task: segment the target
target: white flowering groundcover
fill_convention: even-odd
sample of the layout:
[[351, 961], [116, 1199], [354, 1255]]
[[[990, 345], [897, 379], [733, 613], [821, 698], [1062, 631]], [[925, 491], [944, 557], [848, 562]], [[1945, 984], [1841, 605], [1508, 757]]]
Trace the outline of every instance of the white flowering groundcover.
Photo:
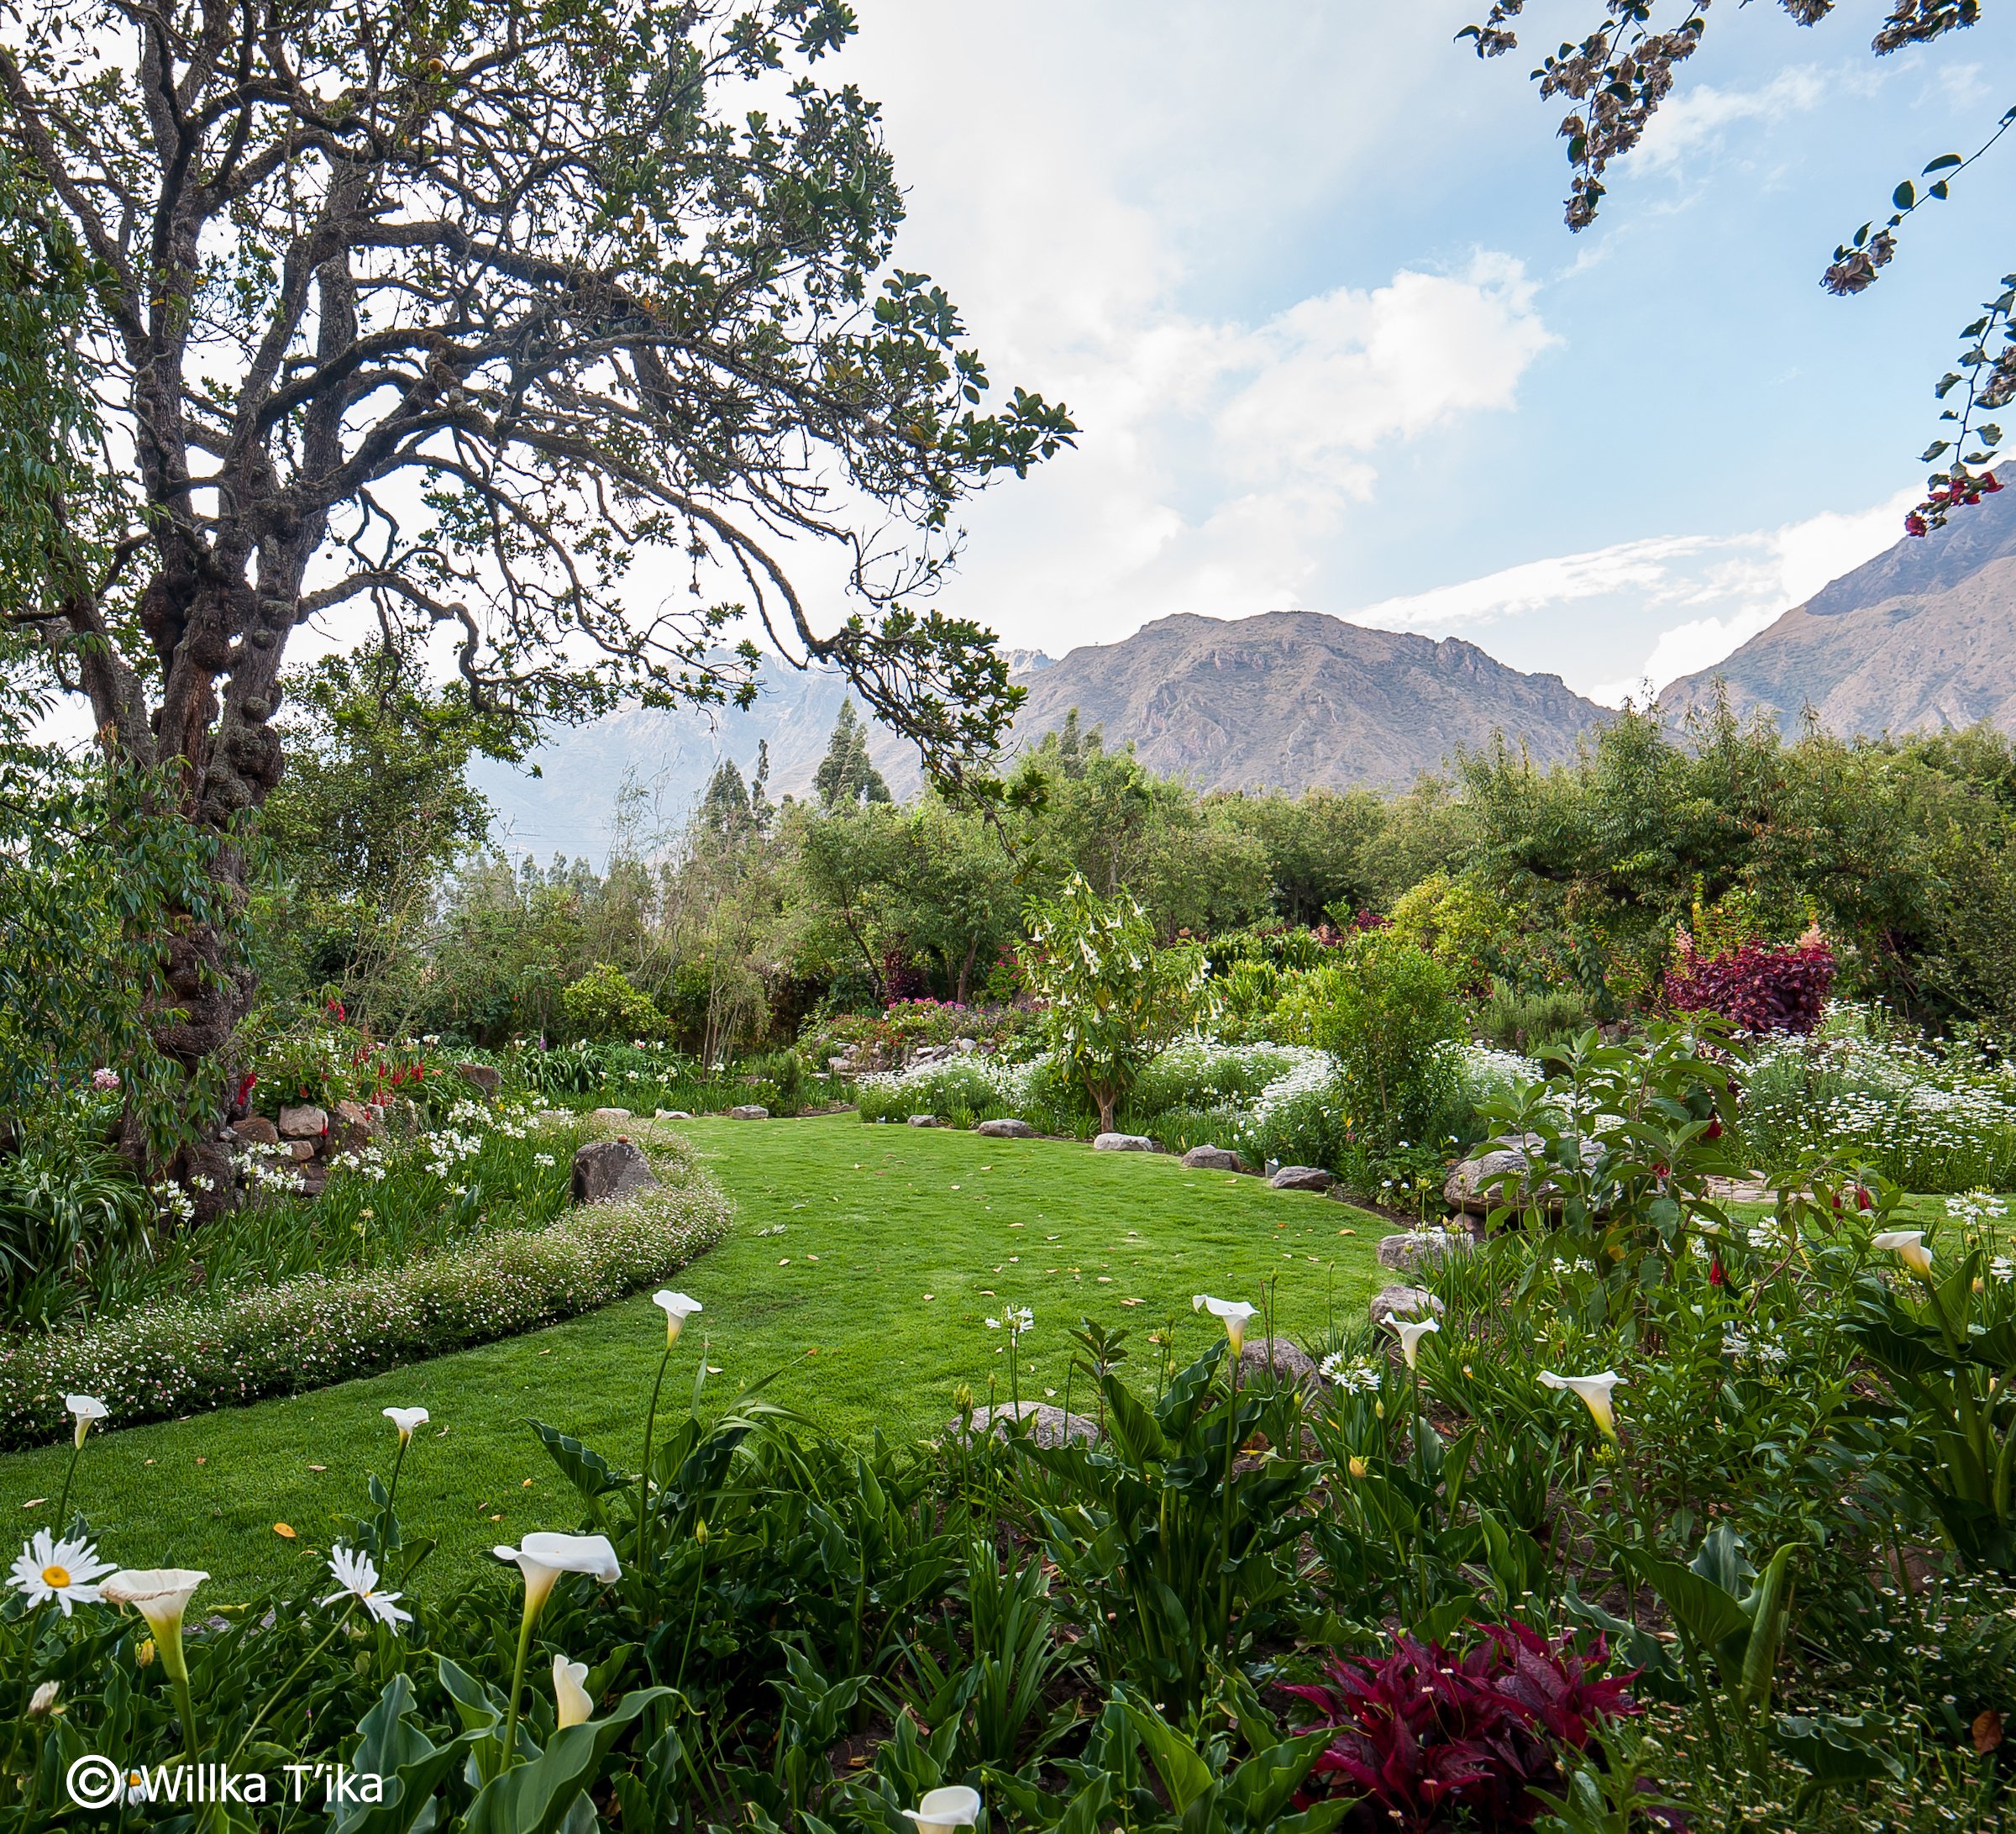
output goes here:
[[627, 1134], [648, 1149], [663, 1184], [633, 1196], [574, 1210], [543, 1229], [505, 1230], [402, 1263], [347, 1275], [302, 1274], [267, 1288], [149, 1304], [86, 1327], [0, 1343], [0, 1449], [16, 1449], [61, 1437], [65, 1394], [83, 1392], [102, 1397], [124, 1424], [295, 1393], [521, 1333], [596, 1309], [669, 1276], [725, 1237], [732, 1206], [681, 1147], [634, 1121]]

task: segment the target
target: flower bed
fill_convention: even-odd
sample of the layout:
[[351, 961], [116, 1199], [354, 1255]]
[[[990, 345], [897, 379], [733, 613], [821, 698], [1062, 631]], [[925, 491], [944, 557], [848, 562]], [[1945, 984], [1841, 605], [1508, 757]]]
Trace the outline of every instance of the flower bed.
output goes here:
[[308, 1274], [264, 1290], [144, 1306], [85, 1328], [13, 1341], [0, 1349], [0, 1450], [25, 1447], [61, 1437], [66, 1391], [100, 1395], [124, 1424], [295, 1393], [509, 1337], [598, 1308], [666, 1276], [717, 1243], [726, 1232], [731, 1206], [685, 1152], [637, 1128], [665, 1184], [634, 1197], [571, 1211], [545, 1228], [506, 1231], [394, 1266], [342, 1277]]

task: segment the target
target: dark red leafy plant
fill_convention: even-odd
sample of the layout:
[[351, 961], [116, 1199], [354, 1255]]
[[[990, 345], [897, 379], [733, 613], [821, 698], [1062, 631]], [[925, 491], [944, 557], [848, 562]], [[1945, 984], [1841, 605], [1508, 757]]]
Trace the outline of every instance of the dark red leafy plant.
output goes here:
[[1835, 956], [1825, 943], [1816, 938], [1787, 947], [1751, 943], [1715, 959], [1702, 958], [1683, 937], [1679, 961], [1665, 982], [1667, 997], [1676, 1010], [1718, 1013], [1746, 1032], [1809, 1033], [1819, 1024], [1838, 969]]
[[1460, 1656], [1402, 1636], [1384, 1659], [1341, 1655], [1326, 1664], [1328, 1684], [1295, 1685], [1284, 1689], [1316, 1709], [1320, 1716], [1299, 1732], [1335, 1728], [1336, 1734], [1312, 1772], [1311, 1789], [1363, 1796], [1356, 1821], [1366, 1829], [1428, 1831], [1462, 1826], [1483, 1831], [1529, 1829], [1540, 1809], [1532, 1789], [1560, 1784], [1559, 1753], [1583, 1749], [1603, 1720], [1636, 1714], [1628, 1686], [1635, 1674], [1606, 1678], [1607, 1644], [1599, 1635], [1584, 1655], [1566, 1637], [1546, 1640], [1525, 1625], [1480, 1626], [1485, 1640]]

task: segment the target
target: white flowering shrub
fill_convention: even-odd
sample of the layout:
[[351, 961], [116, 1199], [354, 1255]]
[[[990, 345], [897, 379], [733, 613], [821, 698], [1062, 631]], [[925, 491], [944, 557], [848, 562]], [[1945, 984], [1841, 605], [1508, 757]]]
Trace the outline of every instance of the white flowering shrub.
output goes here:
[[1836, 1006], [1821, 1031], [1809, 1038], [1775, 1038], [1757, 1046], [1742, 1077], [1742, 1114], [1746, 1137], [1761, 1167], [1774, 1174], [1796, 1172], [1802, 1164], [1823, 1156], [1862, 1164], [1908, 1189], [1937, 1194], [2016, 1185], [2016, 1064], [1964, 1043], [1941, 1048], [1918, 1038], [1888, 1034], [1856, 1009]]
[[632, 1134], [648, 1144], [663, 1184], [633, 1196], [574, 1210], [548, 1227], [492, 1232], [470, 1243], [349, 1275], [307, 1273], [267, 1287], [151, 1303], [80, 1329], [0, 1341], [0, 1449], [44, 1443], [64, 1433], [64, 1395], [83, 1391], [102, 1398], [123, 1423], [163, 1418], [307, 1390], [523, 1332], [601, 1307], [667, 1276], [718, 1242], [726, 1232], [731, 1206], [680, 1147], [652, 1141], [644, 1129]]

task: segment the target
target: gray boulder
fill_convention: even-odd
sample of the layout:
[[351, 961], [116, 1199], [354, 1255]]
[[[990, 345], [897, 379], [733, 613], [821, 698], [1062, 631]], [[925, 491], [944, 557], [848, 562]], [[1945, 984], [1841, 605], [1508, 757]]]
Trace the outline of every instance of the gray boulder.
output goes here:
[[590, 1119], [596, 1122], [612, 1123], [633, 1119], [633, 1111], [625, 1107], [617, 1106], [597, 1107], [591, 1112]]
[[[1019, 1419], [1033, 1422], [1029, 1436], [1038, 1446], [1054, 1447], [1065, 1443], [1067, 1439], [1089, 1443], [1100, 1437], [1096, 1421], [1076, 1413], [1067, 1415], [1062, 1408], [1047, 1403], [1025, 1401], [1020, 1404]], [[1019, 1418], [1015, 1404], [975, 1407], [973, 1415], [973, 1431], [976, 1437], [990, 1432], [1006, 1437], [1011, 1424]], [[963, 1422], [957, 1416], [948, 1425], [954, 1433], [959, 1431]]]
[[1095, 1138], [1092, 1145], [1094, 1150], [1102, 1152], [1152, 1152], [1156, 1150], [1155, 1143], [1150, 1137], [1118, 1132], [1102, 1132]]
[[999, 1138], [1030, 1138], [1037, 1137], [1037, 1130], [1027, 1122], [1016, 1118], [998, 1118], [979, 1122], [974, 1131], [980, 1136]]
[[942, 1123], [935, 1114], [920, 1113], [909, 1116], [907, 1124], [911, 1127], [928, 1128], [939, 1127]]
[[302, 1105], [282, 1107], [279, 1117], [277, 1131], [280, 1138], [290, 1139], [316, 1138], [328, 1132], [328, 1117], [320, 1106]]
[[643, 1153], [627, 1139], [591, 1142], [578, 1148], [573, 1159], [571, 1180], [572, 1196], [575, 1204], [590, 1204], [626, 1196], [659, 1184]]
[[272, 1122], [265, 1117], [252, 1115], [236, 1122], [229, 1130], [236, 1142], [244, 1144], [278, 1145], [280, 1137]]
[[764, 1106], [754, 1104], [745, 1104], [732, 1106], [726, 1111], [727, 1117], [740, 1120], [761, 1121], [769, 1119], [769, 1111]]
[[1315, 1361], [1299, 1348], [1283, 1337], [1250, 1339], [1242, 1347], [1239, 1360], [1242, 1382], [1267, 1376], [1271, 1369], [1274, 1379], [1314, 1390], [1320, 1386], [1320, 1377]]
[[1383, 1328], [1389, 1318], [1417, 1319], [1425, 1316], [1443, 1316], [1445, 1309], [1441, 1301], [1425, 1289], [1404, 1285], [1394, 1285], [1383, 1289], [1369, 1301], [1368, 1312], [1371, 1322], [1375, 1328]]
[[1297, 1165], [1281, 1167], [1268, 1180], [1271, 1186], [1278, 1190], [1297, 1191], [1326, 1192], [1338, 1183], [1335, 1174], [1322, 1168]]
[[1237, 1153], [1212, 1144], [1202, 1144], [1190, 1149], [1183, 1155], [1181, 1164], [1185, 1169], [1210, 1169], [1237, 1172], [1243, 1172], [1247, 1168]]
[[487, 1098], [494, 1098], [501, 1089], [502, 1079], [501, 1072], [493, 1067], [475, 1063], [464, 1063], [455, 1065], [456, 1074]]
[[[1453, 1166], [1445, 1182], [1443, 1197], [1452, 1210], [1481, 1217], [1501, 1204], [1535, 1207], [1550, 1214], [1558, 1214], [1563, 1193], [1543, 1166], [1536, 1176], [1529, 1154], [1541, 1150], [1543, 1143], [1537, 1136], [1527, 1135], [1492, 1143], [1488, 1149]], [[1584, 1164], [1593, 1164], [1601, 1151], [1594, 1142], [1584, 1139], [1579, 1150]]]
[[1443, 1264], [1446, 1261], [1474, 1253], [1477, 1243], [1468, 1231], [1434, 1228], [1387, 1236], [1379, 1243], [1375, 1254], [1379, 1265], [1405, 1275]]

